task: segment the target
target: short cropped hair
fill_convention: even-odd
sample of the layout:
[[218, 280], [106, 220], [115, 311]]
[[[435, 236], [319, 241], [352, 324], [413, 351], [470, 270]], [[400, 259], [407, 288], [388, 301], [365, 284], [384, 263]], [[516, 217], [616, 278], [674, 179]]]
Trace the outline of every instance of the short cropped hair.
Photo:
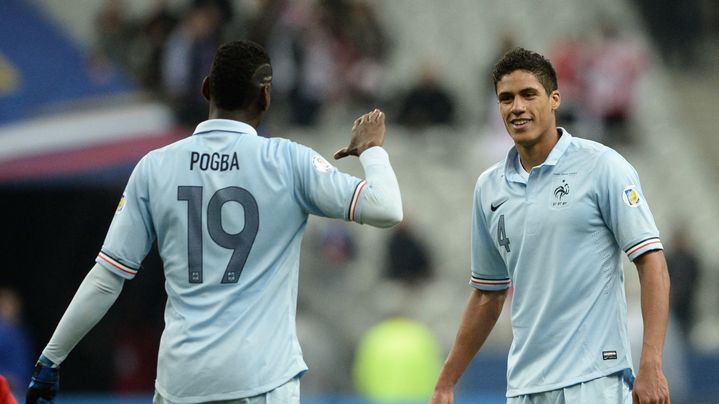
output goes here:
[[557, 78], [555, 70], [549, 60], [540, 54], [520, 47], [507, 51], [502, 58], [497, 62], [492, 73], [495, 89], [496, 92], [498, 82], [505, 76], [517, 70], [524, 70], [533, 74], [542, 85], [546, 91], [548, 95], [558, 89]]
[[209, 90], [211, 99], [220, 108], [226, 110], [236, 110], [245, 108], [258, 96], [258, 87], [253, 81], [253, 75], [259, 67], [265, 64], [270, 65], [270, 59], [267, 53], [259, 44], [246, 40], [238, 40], [223, 44], [216, 53], [209, 75]]

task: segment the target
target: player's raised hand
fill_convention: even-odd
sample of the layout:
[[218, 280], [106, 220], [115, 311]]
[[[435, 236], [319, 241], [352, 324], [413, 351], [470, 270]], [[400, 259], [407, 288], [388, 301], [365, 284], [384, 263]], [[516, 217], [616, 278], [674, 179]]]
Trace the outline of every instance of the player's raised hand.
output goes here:
[[26, 404], [50, 404], [54, 403], [54, 399], [59, 389], [59, 367], [55, 366], [52, 362], [43, 355], [41, 355], [35, 366], [27, 393], [26, 398]]
[[351, 155], [358, 156], [367, 149], [374, 146], [382, 146], [384, 141], [385, 131], [385, 114], [377, 108], [371, 112], [365, 114], [360, 117], [354, 122], [350, 144], [346, 147], [337, 151], [334, 155], [335, 160]]

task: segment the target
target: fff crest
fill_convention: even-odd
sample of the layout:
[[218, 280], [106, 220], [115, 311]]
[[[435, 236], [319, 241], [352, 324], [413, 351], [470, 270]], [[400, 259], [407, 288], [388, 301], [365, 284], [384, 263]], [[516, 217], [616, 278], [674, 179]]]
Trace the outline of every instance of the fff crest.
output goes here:
[[552, 193], [550, 200], [551, 201], [550, 206], [554, 209], [559, 209], [567, 207], [570, 203], [573, 195], [572, 190], [572, 186], [568, 178], [564, 176], [559, 176], [554, 178], [551, 189]]

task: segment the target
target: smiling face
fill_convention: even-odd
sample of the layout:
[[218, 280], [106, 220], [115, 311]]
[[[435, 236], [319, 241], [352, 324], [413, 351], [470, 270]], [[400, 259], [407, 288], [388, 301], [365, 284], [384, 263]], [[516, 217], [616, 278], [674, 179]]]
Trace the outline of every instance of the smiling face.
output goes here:
[[543, 86], [534, 74], [526, 70], [515, 70], [503, 76], [496, 84], [496, 89], [499, 108], [506, 130], [518, 147], [528, 149], [532, 149], [538, 146], [542, 149], [550, 150], [557, 138], [555, 110], [559, 107], [561, 99], [559, 92], [555, 90], [548, 94]]

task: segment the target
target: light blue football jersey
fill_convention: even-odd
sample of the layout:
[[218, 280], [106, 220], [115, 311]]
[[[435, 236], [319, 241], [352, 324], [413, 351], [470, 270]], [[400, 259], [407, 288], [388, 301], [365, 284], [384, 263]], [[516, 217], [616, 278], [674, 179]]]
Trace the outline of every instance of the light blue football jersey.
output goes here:
[[481, 174], [475, 188], [473, 213], [471, 286], [484, 290], [500, 290], [513, 286], [514, 290], [511, 304], [513, 339], [508, 359], [508, 397], [557, 389], [631, 368], [632, 364], [626, 321], [627, 316], [622, 259], [623, 250], [631, 260], [650, 250], [662, 249], [657, 229], [634, 168], [615, 151], [598, 143], [573, 137], [561, 127], [562, 135], [544, 163], [532, 170], [526, 180], [517, 170], [517, 150], [513, 148], [506, 159]]
[[[259, 137], [251, 126], [231, 120], [209, 120], [200, 124], [192, 136], [151, 152], [138, 163], [130, 178], [97, 260], [100, 265], [128, 279], [134, 277], [155, 239], [164, 265], [165, 285], [168, 297], [164, 316], [165, 326], [159, 347], [156, 388], [163, 397], [178, 403], [221, 400], [253, 396], [273, 389], [307, 370], [296, 335], [295, 323], [300, 245], [309, 214], [362, 222], [362, 205], [357, 201], [367, 182], [339, 171], [313, 150], [285, 139]], [[372, 152], [386, 154], [381, 148]]]

